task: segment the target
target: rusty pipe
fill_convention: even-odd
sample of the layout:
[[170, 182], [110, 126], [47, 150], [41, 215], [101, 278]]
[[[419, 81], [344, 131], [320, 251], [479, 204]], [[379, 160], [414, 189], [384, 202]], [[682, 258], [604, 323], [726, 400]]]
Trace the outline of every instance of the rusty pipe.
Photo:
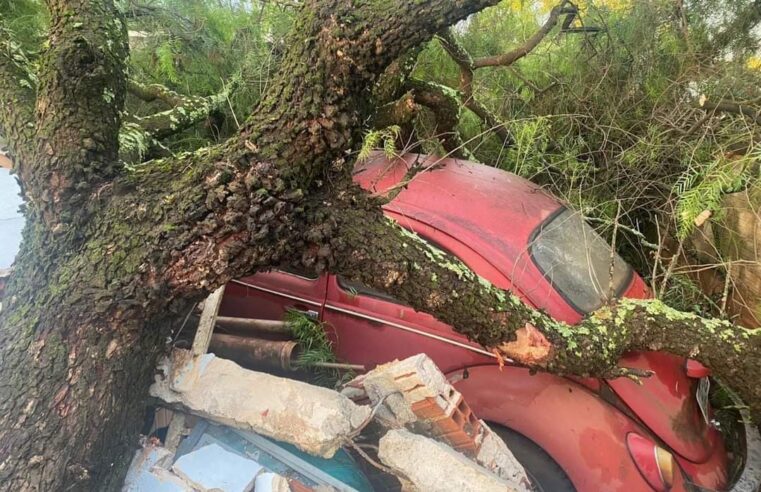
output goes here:
[[214, 333], [212, 336], [209, 351], [220, 357], [232, 360], [245, 367], [263, 367], [288, 370], [295, 369], [292, 365], [292, 359], [298, 355], [298, 347], [295, 341], [277, 341]]
[[292, 331], [286, 322], [276, 320], [254, 319], [232, 317], [218, 316], [216, 320], [216, 324], [226, 329], [239, 334], [251, 335], [264, 334], [274, 334], [291, 335]]

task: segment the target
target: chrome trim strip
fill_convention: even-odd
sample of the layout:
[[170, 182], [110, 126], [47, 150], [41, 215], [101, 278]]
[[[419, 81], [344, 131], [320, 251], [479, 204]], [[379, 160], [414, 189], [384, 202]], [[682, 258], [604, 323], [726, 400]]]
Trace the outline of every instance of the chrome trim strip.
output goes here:
[[[325, 308], [351, 315], [379, 323], [391, 326], [395, 328], [410, 332], [440, 341], [445, 343], [463, 348], [492, 358], [496, 358], [495, 354], [466, 344], [420, 330], [396, 323], [342, 308], [325, 303]], [[513, 362], [512, 360], [505, 358], [505, 362]]]
[[[326, 303], [324, 307], [329, 309], [387, 325], [433, 339], [496, 359], [496, 355], [486, 350], [477, 348], [461, 342], [456, 341], [420, 330], [396, 323], [345, 309], [332, 305]], [[231, 280], [231, 282], [268, 293], [285, 297], [294, 300], [320, 307], [320, 303], [274, 290], [254, 285], [238, 280]], [[504, 358], [505, 362], [512, 363], [512, 359]]]
[[306, 299], [296, 296], [284, 293], [280, 291], [269, 289], [263, 287], [250, 284], [237, 280], [231, 280], [231, 282], [251, 288], [270, 293], [276, 295], [282, 296], [287, 298], [305, 303], [315, 306], [321, 307], [321, 303]]

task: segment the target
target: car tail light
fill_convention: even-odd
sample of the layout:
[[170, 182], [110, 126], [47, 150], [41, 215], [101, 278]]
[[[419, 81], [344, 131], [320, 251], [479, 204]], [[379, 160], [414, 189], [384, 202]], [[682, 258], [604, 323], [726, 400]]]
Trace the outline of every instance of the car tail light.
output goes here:
[[627, 435], [627, 447], [637, 468], [648, 483], [658, 492], [665, 492], [670, 490], [674, 481], [674, 476], [677, 471], [677, 466], [672, 454], [660, 447], [650, 440], [638, 434], [632, 432]]
[[698, 379], [709, 376], [710, 374], [710, 369], [705, 366], [697, 360], [690, 359], [686, 359], [685, 364], [685, 369], [687, 376], [691, 378]]

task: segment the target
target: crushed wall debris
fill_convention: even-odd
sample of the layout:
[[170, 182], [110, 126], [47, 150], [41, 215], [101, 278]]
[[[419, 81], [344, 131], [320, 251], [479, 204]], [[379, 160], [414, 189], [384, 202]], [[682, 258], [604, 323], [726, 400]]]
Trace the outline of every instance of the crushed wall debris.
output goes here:
[[198, 358], [191, 358], [187, 352], [177, 350], [151, 389], [151, 395], [173, 404], [179, 404], [193, 413], [236, 428], [250, 430], [278, 440], [289, 442], [305, 452], [323, 457], [331, 457], [342, 445], [369, 417], [371, 408], [356, 404], [346, 397], [334, 391], [302, 382], [244, 369], [230, 361], [206, 354]]

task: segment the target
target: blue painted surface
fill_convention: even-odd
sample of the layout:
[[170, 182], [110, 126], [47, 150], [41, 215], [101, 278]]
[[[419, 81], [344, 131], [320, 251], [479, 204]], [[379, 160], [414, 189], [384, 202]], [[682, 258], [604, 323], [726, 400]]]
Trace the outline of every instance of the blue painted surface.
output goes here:
[[256, 476], [263, 468], [259, 463], [226, 450], [216, 444], [210, 444], [178, 458], [172, 467], [173, 471], [202, 490], [220, 490], [226, 492], [247, 492], [252, 489]]
[[[304, 474], [304, 470], [298, 466], [292, 467], [286, 464], [259, 447], [243, 438], [240, 432], [224, 426], [210, 425], [206, 420], [200, 420], [191, 433], [189, 437], [182, 441], [177, 451], [176, 458], [185, 455], [210, 444], [216, 443], [229, 450], [244, 456], [256, 457], [256, 461], [266, 469], [284, 476], [295, 477], [305, 485], [313, 487], [317, 485]], [[328, 459], [312, 456], [299, 450], [293, 445], [259, 436], [280, 448], [285, 453], [295, 458], [292, 462], [303, 461], [319, 469], [343, 484], [339, 489], [343, 491], [364, 492], [370, 492], [374, 490], [367, 478], [353, 459], [344, 449], [339, 449], [334, 458]]]
[[15, 178], [9, 174], [9, 170], [0, 168], [0, 269], [4, 269], [10, 267], [18, 250], [21, 239], [21, 233], [24, 222], [23, 216], [19, 213], [19, 207], [22, 203], [22, 199], [19, 195], [20, 190], [17, 182]]

